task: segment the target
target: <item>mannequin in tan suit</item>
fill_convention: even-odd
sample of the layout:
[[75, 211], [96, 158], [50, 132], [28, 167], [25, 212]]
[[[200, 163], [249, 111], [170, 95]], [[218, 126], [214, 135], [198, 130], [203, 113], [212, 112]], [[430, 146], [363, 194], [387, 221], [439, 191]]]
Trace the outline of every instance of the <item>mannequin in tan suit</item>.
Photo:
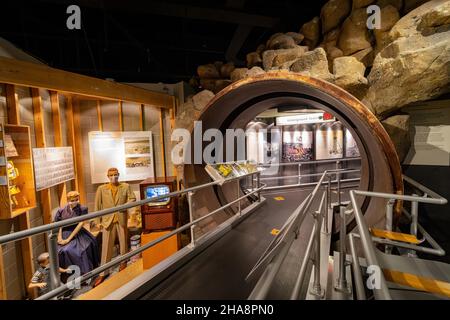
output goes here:
[[[127, 222], [128, 218], [127, 211], [123, 211], [101, 217], [100, 226], [102, 229], [102, 242], [101, 265], [103, 265], [111, 260], [112, 256], [112, 249], [113, 249], [116, 237], [118, 234], [120, 246], [120, 254], [122, 255], [126, 253], [128, 248], [127, 241]], [[110, 183], [99, 186], [96, 193], [95, 202], [95, 211], [97, 211], [122, 205], [127, 203], [136, 201], [136, 198], [128, 183], [119, 182], [119, 173], [117, 168], [109, 168], [107, 175]], [[104, 280], [105, 275], [102, 273], [97, 279], [94, 285], [95, 287]], [[125, 266], [125, 264], [121, 264], [120, 269], [121, 271]]]

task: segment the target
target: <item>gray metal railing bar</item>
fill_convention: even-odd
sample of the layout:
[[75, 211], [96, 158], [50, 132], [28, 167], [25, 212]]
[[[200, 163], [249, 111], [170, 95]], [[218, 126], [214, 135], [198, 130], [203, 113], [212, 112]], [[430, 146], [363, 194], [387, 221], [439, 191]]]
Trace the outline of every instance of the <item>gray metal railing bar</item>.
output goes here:
[[[219, 180], [201, 185], [192, 187], [162, 195], [146, 199], [128, 203], [117, 207], [100, 210], [95, 212], [61, 221], [55, 222], [25, 230], [16, 232], [2, 236], [0, 236], [0, 245], [10, 242], [24, 239], [28, 237], [47, 232], [71, 225], [77, 224], [77, 223], [90, 220], [106, 215], [122, 211], [143, 205], [156, 200], [176, 196], [201, 189], [211, 186], [220, 184]], [[259, 175], [259, 171], [254, 173], [250, 173], [239, 177], [236, 177], [226, 180], [225, 183], [253, 175]]]
[[428, 196], [432, 196], [430, 198], [437, 199], [439, 203], [436, 202], [436, 204], [442, 204], [442, 205], [447, 203], [447, 199], [443, 197], [435, 192], [424, 186], [418, 182], [409, 177], [405, 175], [402, 175], [404, 181], [405, 181], [414, 187], [421, 191]]
[[366, 300], [366, 294], [364, 286], [363, 281], [360, 264], [359, 263], [359, 259], [356, 253], [356, 248], [354, 242], [355, 234], [351, 233], [349, 235], [349, 243], [352, 260], [352, 265], [353, 269], [355, 286], [356, 290], [356, 295], [358, 300]]
[[178, 228], [172, 231], [167, 234], [156, 239], [133, 251], [127, 253], [79, 277], [73, 280], [69, 283], [67, 283], [39, 297], [38, 300], [43, 300], [50, 299], [57, 296], [62, 293], [70, 289], [69, 286], [73, 285], [73, 283], [81, 283], [119, 264], [157, 244], [185, 230], [190, 229], [191, 226], [196, 224], [209, 217], [229, 207], [235, 203], [242, 200], [246, 198], [250, 195], [258, 192], [264, 188], [264, 184], [261, 183], [262, 186], [256, 189], [250, 193], [238, 198], [235, 200], [213, 211], [208, 214]]
[[[293, 175], [286, 176], [266, 177], [262, 177], [261, 180], [269, 180], [282, 179], [297, 178], [299, 177], [304, 178], [309, 177], [320, 176], [324, 173], [315, 173], [311, 174]], [[339, 173], [342, 174], [354, 173], [362, 171], [359, 169], [339, 169], [340, 171]], [[337, 175], [338, 173], [337, 171], [334, 175]]]
[[[356, 201], [355, 194], [360, 194], [359, 191], [351, 190], [350, 193], [350, 197], [354, 210], [354, 216], [356, 220], [360, 234], [361, 239], [363, 248], [368, 265], [372, 265], [380, 267], [376, 254], [374, 244], [373, 246], [372, 238], [370, 234], [364, 218]], [[391, 298], [386, 282], [383, 272], [380, 275], [381, 284], [380, 289], [374, 289], [374, 294], [377, 299], [384, 300], [390, 300]], [[366, 192], [362, 192], [363, 195]]]
[[446, 204], [447, 199], [426, 198], [419, 196], [400, 195], [396, 194], [392, 194], [368, 191], [354, 190], [355, 194], [359, 195], [389, 199], [401, 200], [414, 202], [415, 201], [423, 203], [438, 204]]
[[[285, 233], [283, 237], [286, 244], [280, 248], [278, 252], [274, 252], [273, 260], [267, 265], [263, 273], [249, 297], [248, 299], [264, 299], [268, 292], [272, 284], [273, 280], [286, 256], [287, 255], [292, 244], [295, 239], [299, 229], [303, 222], [307, 212], [308, 212], [312, 203], [315, 199], [318, 192], [325, 178], [330, 172], [325, 171], [308, 198], [297, 208], [295, 215]], [[261, 263], [259, 265], [254, 267], [247, 277], [248, 278], [258, 270], [258, 269], [265, 264]], [[267, 260], [266, 258], [261, 260]], [[335, 170], [330, 170], [331, 172]]]
[[310, 257], [312, 249], [314, 242], [314, 236], [313, 236], [318, 225], [314, 224], [312, 232], [312, 234], [309, 239], [307, 247], [305, 252], [305, 256], [303, 260], [293, 289], [291, 293], [290, 300], [297, 300], [299, 297], [300, 292], [306, 273], [307, 268], [310, 261]]
[[333, 159], [319, 160], [305, 161], [289, 162], [269, 163], [261, 163], [257, 164], [258, 167], [275, 165], [284, 166], [303, 164], [315, 164], [330, 163], [334, 163], [338, 161], [345, 162], [352, 161], [361, 160], [361, 157], [355, 157], [353, 158], [345, 158]]

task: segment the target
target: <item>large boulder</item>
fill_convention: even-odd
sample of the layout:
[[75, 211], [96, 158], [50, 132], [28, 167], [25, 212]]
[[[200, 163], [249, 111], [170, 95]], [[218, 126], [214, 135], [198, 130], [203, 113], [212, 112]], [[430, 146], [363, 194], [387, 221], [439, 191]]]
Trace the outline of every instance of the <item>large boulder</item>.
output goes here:
[[301, 27], [300, 32], [300, 33], [304, 35], [304, 39], [302, 43], [303, 44], [309, 47], [310, 50], [314, 49], [317, 45], [319, 41], [320, 35], [320, 21], [319, 17], [314, 17], [312, 20], [306, 23]]
[[293, 62], [307, 51], [308, 51], [308, 47], [304, 46], [296, 46], [290, 49], [268, 50], [264, 52], [262, 56], [263, 64], [263, 68], [267, 71], [273, 68], [277, 68], [290, 61]]
[[300, 33], [292, 32], [287, 32], [285, 35], [290, 37], [294, 40], [295, 44], [299, 44], [303, 41], [304, 37], [304, 35]]
[[220, 70], [220, 74], [222, 78], [230, 78], [231, 73], [235, 68], [234, 64], [233, 62], [229, 62], [227, 63], [222, 65]]
[[267, 48], [276, 50], [279, 49], [286, 49], [293, 48], [296, 46], [296, 42], [293, 37], [289, 36], [285, 34], [280, 34], [275, 37], [271, 38], [271, 39], [267, 44]]
[[372, 47], [371, 47], [364, 49], [357, 52], [351, 55], [351, 56], [356, 58], [357, 60], [361, 62], [367, 67], [372, 66], [373, 61], [375, 56], [374, 51]]
[[203, 90], [192, 97], [192, 102], [195, 110], [200, 111], [202, 111], [207, 104], [211, 101], [214, 96], [214, 93], [208, 90]]
[[220, 77], [219, 68], [218, 70], [215, 64], [205, 64], [207, 65], [202, 65], [198, 66], [197, 71], [198, 74], [200, 78], [211, 79], [218, 78]]
[[314, 50], [307, 52], [297, 59], [291, 66], [290, 71], [300, 73], [309, 76], [318, 78], [329, 81], [333, 81], [333, 75], [329, 71], [328, 63], [326, 53], [323, 48], [319, 47]]
[[359, 62], [356, 58], [352, 57], [339, 57], [334, 60], [333, 65], [334, 83], [352, 94], [359, 99], [363, 97], [366, 91], [368, 86], [368, 82], [364, 75], [365, 71], [365, 67], [363, 63]]
[[398, 10], [392, 5], [388, 5], [382, 8], [380, 13], [381, 15], [381, 22], [380, 29], [374, 29], [374, 34], [376, 41], [376, 53], [382, 50], [390, 41], [389, 36], [389, 32], [392, 28], [397, 22], [400, 18]]
[[378, 0], [376, 3], [381, 9], [388, 5], [391, 5], [395, 7], [399, 12], [402, 10], [403, 6], [403, 0]]
[[355, 9], [366, 7], [374, 2], [376, 0], [353, 0], [352, 8]]
[[396, 149], [400, 162], [403, 162], [409, 150], [411, 145], [410, 134], [409, 125], [410, 127], [410, 115], [394, 115], [382, 121], [382, 124], [390, 137]]
[[255, 66], [250, 69], [244, 68], [237, 68], [232, 72], [231, 77], [231, 81], [234, 82], [244, 79], [248, 77], [254, 76], [265, 73], [265, 71], [259, 67]]
[[262, 62], [261, 54], [260, 53], [255, 51], [256, 52], [252, 52], [246, 55], [247, 65], [248, 68], [250, 68], [254, 66], [260, 66]]
[[[379, 116], [384, 116], [409, 103], [426, 100], [433, 98], [450, 91], [450, 25], [439, 25], [438, 21], [444, 21], [442, 15], [450, 16], [450, 2], [446, 0], [431, 0], [400, 19], [390, 32], [390, 38], [395, 40], [386, 47], [376, 56], [370, 73], [368, 77], [370, 88], [362, 101]], [[419, 24], [428, 31], [424, 33], [418, 28]], [[439, 20], [430, 20], [434, 16]], [[425, 17], [429, 20], [421, 20]]]
[[343, 51], [344, 55], [350, 55], [358, 51], [371, 47], [370, 37], [366, 23], [368, 18], [368, 16], [365, 7], [360, 9], [355, 9], [349, 17], [344, 21], [340, 34], [338, 41], [338, 47]]
[[320, 15], [322, 24], [322, 35], [333, 29], [339, 26], [349, 14], [351, 10], [351, 0], [330, 0], [322, 7]]

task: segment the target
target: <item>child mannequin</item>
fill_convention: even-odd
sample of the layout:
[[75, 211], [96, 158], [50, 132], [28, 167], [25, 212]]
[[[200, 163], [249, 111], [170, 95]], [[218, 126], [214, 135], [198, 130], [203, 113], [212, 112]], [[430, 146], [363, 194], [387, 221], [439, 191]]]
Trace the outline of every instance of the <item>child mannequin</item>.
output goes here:
[[[49, 281], [50, 263], [49, 255], [47, 252], [40, 254], [37, 260], [39, 267], [34, 274], [30, 282], [28, 287], [31, 289], [38, 288], [39, 296], [49, 292], [49, 286], [47, 285]], [[70, 273], [70, 269], [59, 268], [59, 273]]]

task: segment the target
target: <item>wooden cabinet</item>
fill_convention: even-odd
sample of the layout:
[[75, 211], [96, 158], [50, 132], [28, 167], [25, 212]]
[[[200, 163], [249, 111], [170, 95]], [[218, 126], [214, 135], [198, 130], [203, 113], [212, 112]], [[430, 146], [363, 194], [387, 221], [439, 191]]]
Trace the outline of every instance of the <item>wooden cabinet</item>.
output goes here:
[[11, 219], [35, 207], [36, 205], [36, 198], [31, 148], [30, 127], [21, 125], [0, 125], [0, 219]]

